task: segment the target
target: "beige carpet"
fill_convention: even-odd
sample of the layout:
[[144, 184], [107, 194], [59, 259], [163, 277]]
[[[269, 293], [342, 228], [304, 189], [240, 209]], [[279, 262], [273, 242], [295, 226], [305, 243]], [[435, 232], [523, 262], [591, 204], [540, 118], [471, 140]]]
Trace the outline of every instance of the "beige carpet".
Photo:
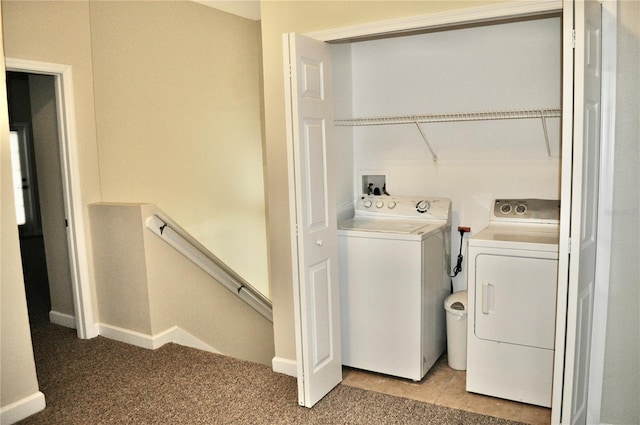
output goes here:
[[100, 337], [90, 340], [78, 340], [73, 330], [49, 324], [36, 324], [32, 330], [40, 389], [45, 394], [47, 405], [45, 410], [24, 420], [22, 424], [371, 424], [518, 424], [513, 422], [378, 393], [344, 385], [340, 385], [311, 409], [297, 406], [296, 379], [272, 372], [270, 367], [171, 344], [154, 351], [139, 348]]

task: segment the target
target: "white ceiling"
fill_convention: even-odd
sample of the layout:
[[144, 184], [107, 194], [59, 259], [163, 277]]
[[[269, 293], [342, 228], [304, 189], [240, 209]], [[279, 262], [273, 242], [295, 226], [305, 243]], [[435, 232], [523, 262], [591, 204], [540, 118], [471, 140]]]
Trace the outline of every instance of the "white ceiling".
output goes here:
[[260, 4], [259, 0], [191, 0], [197, 3], [224, 11], [225, 12], [240, 16], [249, 19], [256, 21], [260, 21]]

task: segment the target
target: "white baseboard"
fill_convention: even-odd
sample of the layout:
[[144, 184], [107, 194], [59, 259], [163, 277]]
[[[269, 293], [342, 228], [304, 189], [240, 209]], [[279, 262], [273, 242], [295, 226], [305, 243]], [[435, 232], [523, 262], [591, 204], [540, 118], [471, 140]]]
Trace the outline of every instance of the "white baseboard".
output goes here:
[[150, 335], [127, 329], [105, 324], [99, 324], [98, 326], [100, 335], [106, 338], [122, 342], [143, 348], [150, 349], [155, 349], [169, 341], [165, 341], [161, 345], [155, 346], [154, 342], [154, 338]]
[[69, 328], [76, 329], [76, 321], [75, 316], [51, 310], [49, 313], [49, 319], [51, 323]]
[[272, 358], [272, 370], [275, 372], [282, 373], [293, 377], [297, 377], [297, 365], [296, 361], [288, 359], [277, 357]]
[[127, 329], [105, 324], [99, 324], [99, 331], [101, 336], [143, 348], [153, 350], [159, 348], [167, 343], [173, 343], [218, 354], [223, 354], [191, 334], [176, 326], [170, 328], [162, 332], [155, 335], [149, 335]]
[[31, 395], [15, 402], [0, 408], [0, 423], [3, 425], [8, 425], [13, 424], [34, 414], [44, 409], [46, 405], [45, 400], [45, 395], [39, 391]]

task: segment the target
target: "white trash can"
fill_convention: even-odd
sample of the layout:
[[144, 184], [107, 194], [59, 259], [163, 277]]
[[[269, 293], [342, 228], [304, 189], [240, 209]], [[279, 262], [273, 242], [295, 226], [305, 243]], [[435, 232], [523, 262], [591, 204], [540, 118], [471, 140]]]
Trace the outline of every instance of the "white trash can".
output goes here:
[[467, 310], [468, 300], [467, 291], [464, 290], [453, 293], [445, 299], [444, 306], [446, 313], [446, 318], [448, 363], [451, 368], [457, 370], [466, 370], [467, 354]]

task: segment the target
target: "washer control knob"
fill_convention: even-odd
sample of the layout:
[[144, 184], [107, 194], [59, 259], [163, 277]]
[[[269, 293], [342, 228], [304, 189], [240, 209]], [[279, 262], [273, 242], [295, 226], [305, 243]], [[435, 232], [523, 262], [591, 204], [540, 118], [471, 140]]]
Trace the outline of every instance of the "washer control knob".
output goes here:
[[505, 214], [509, 214], [511, 212], [512, 208], [513, 207], [509, 204], [503, 204], [500, 208], [501, 213]]
[[372, 201], [368, 200], [367, 199], [364, 203], [365, 208], [370, 208], [372, 205]]
[[417, 212], [422, 213], [423, 213], [427, 212], [430, 207], [430, 205], [429, 201], [425, 200], [421, 200], [416, 204], [416, 208]]
[[396, 203], [395, 201], [392, 201], [388, 202], [388, 208], [391, 209], [395, 208], [397, 204]]
[[384, 206], [384, 202], [382, 201], [377, 201], [376, 206], [378, 208], [382, 208]]
[[524, 214], [527, 210], [527, 206], [524, 204], [520, 204], [516, 206], [515, 210], [517, 214]]

